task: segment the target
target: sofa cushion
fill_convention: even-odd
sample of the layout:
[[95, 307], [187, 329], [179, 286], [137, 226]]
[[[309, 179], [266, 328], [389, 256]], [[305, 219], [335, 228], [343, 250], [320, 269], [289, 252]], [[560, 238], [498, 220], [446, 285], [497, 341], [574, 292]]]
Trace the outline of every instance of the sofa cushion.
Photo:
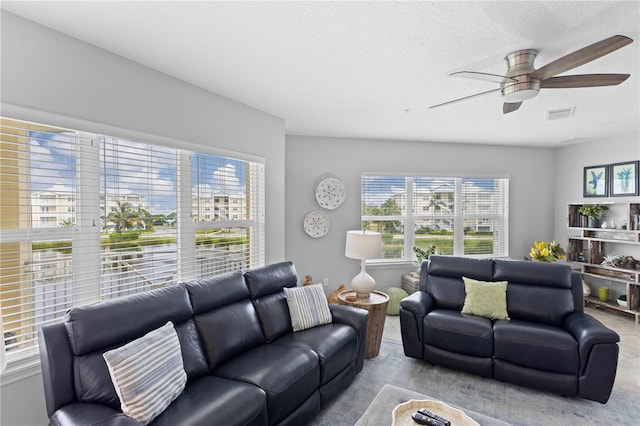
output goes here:
[[467, 277], [463, 277], [466, 295], [464, 305], [461, 312], [464, 314], [470, 314], [484, 317], [492, 319], [501, 319], [508, 320], [506, 290], [507, 292], [507, 281], [489, 282], [471, 279]]
[[[191, 318], [193, 311], [184, 285], [178, 284], [142, 293], [73, 308], [68, 312], [65, 318], [65, 326], [74, 355], [80, 355], [126, 343], [162, 326], [168, 321], [178, 324]], [[131, 321], [131, 314], [135, 313], [136, 321]]]
[[573, 311], [573, 297], [570, 290], [557, 288], [539, 286], [514, 282], [510, 282], [508, 286], [507, 296], [507, 300], [509, 315], [511, 319], [517, 319], [562, 327], [565, 317]]
[[272, 343], [287, 346], [296, 346], [312, 350], [318, 354], [320, 363], [320, 384], [322, 385], [328, 382], [336, 376], [347, 367], [355, 362], [357, 358], [358, 343], [358, 336], [356, 332], [352, 327], [342, 324], [333, 323], [294, 333], [288, 333]]
[[201, 337], [208, 362], [210, 371], [214, 370], [218, 365], [255, 347], [266, 342], [254, 307], [250, 299], [246, 299], [220, 307], [212, 311], [204, 312], [194, 316], [194, 321]]
[[185, 284], [195, 314], [206, 312], [241, 300], [249, 298], [249, 292], [241, 272], [237, 271], [211, 277], [204, 279], [191, 281]]
[[283, 289], [287, 302], [291, 319], [292, 327], [294, 332], [305, 330], [320, 325], [331, 323], [332, 319], [331, 313], [329, 309], [327, 299], [321, 284], [315, 284], [302, 287], [286, 288]]
[[265, 295], [281, 291], [285, 287], [295, 287], [298, 283], [298, 277], [294, 266], [292, 262], [281, 262], [250, 270], [244, 273], [244, 277], [247, 285], [251, 293], [251, 297], [255, 299]]
[[[138, 294], [103, 301], [71, 309], [65, 317], [64, 325], [73, 355], [73, 378], [76, 397], [79, 401], [86, 403], [100, 403], [115, 409], [120, 409], [120, 402], [110, 377], [108, 369], [102, 354], [106, 351], [120, 347], [171, 321], [175, 324], [179, 335], [183, 333], [182, 323], [190, 320], [192, 311], [185, 285], [178, 284]], [[187, 373], [195, 377], [203, 373], [202, 366], [190, 361], [184, 365]], [[189, 346], [190, 359], [205, 357], [200, 345]], [[132, 312], [136, 314], [136, 321], [131, 321]]]
[[510, 321], [497, 321], [494, 325], [494, 358], [525, 367], [552, 372], [577, 375], [579, 366], [578, 351], [578, 344], [568, 332], [561, 328], [542, 324], [516, 320]]
[[496, 259], [494, 262], [494, 270], [493, 281], [506, 280], [510, 282], [517, 282], [525, 284], [532, 284], [540, 286], [570, 289], [572, 284], [571, 281], [571, 270], [569, 266], [565, 264], [558, 264], [545, 262], [529, 261], [516, 261]]
[[479, 357], [493, 357], [493, 333], [491, 320], [482, 317], [471, 315], [465, 315], [458, 311], [439, 309], [428, 312], [423, 321], [424, 344], [431, 345], [452, 352]]
[[426, 291], [433, 296], [437, 308], [461, 310], [464, 304], [465, 294], [464, 284], [462, 280], [462, 276], [468, 277], [479, 280], [491, 281], [493, 273], [493, 262], [488, 259], [476, 259], [437, 255], [432, 255], [429, 259], [427, 268], [428, 274], [426, 281]]
[[509, 284], [507, 294], [508, 309], [510, 318], [536, 322], [556, 326], [561, 326], [566, 316], [575, 309], [572, 287], [571, 269], [568, 265], [564, 265], [532, 261], [521, 261], [495, 260], [495, 280], [507, 280]]
[[267, 395], [267, 408], [270, 424], [276, 424], [284, 419], [312, 395], [319, 388], [319, 362], [318, 355], [311, 350], [300, 347], [283, 346], [272, 344], [264, 344], [243, 353], [216, 368], [213, 373], [217, 376], [253, 384], [263, 389]]
[[180, 324], [174, 324], [180, 343], [184, 367], [187, 374], [187, 380], [191, 381], [208, 373], [208, 366], [206, 356], [204, 352], [197, 328], [193, 320], [191, 319]]
[[187, 385], [183, 393], [161, 414], [150, 424], [154, 426], [173, 426], [185, 424], [196, 426], [208, 426], [224, 420], [224, 426], [241, 425], [254, 426], [267, 424], [266, 393], [255, 385], [213, 376], [204, 376]]
[[259, 319], [266, 342], [269, 343], [281, 336], [285, 334], [291, 333], [292, 327], [291, 322], [291, 318], [288, 305], [282, 288], [279, 292], [265, 295], [253, 300], [253, 303]]
[[106, 362], [115, 388], [121, 403], [122, 412], [146, 425], [169, 406], [172, 401], [183, 391], [187, 378], [183, 365], [179, 341], [173, 323], [169, 323], [119, 348], [105, 352], [103, 356]]

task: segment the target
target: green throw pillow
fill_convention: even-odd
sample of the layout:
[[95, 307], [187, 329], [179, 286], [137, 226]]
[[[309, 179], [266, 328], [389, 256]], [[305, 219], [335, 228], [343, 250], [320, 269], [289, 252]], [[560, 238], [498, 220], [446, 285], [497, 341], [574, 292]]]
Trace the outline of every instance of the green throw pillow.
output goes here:
[[506, 293], [507, 285], [507, 281], [491, 282], [481, 281], [463, 277], [466, 295], [462, 313], [475, 315], [493, 319], [498, 319], [509, 320], [507, 309]]

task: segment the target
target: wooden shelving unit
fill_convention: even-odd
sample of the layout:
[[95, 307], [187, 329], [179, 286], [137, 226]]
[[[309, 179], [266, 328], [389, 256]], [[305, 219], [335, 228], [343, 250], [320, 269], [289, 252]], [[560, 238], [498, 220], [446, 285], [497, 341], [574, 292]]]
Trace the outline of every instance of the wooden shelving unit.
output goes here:
[[640, 264], [636, 263], [634, 268], [625, 268], [601, 265], [605, 256], [614, 252], [621, 255], [627, 255], [639, 257], [640, 249], [640, 203], [619, 204], [608, 204], [610, 211], [615, 211], [618, 216], [626, 218], [614, 229], [606, 228], [589, 228], [578, 225], [583, 225], [587, 222], [578, 211], [583, 204], [570, 204], [568, 208], [568, 222], [569, 230], [577, 234], [568, 238], [567, 251], [567, 261], [579, 264], [583, 277], [592, 277], [624, 284], [627, 297], [627, 308], [623, 308], [614, 303], [603, 302], [594, 297], [585, 298], [585, 304], [634, 315], [637, 324], [640, 320]]
[[594, 307], [599, 309], [603, 309], [607, 310], [631, 315], [635, 317], [635, 322], [640, 325], [640, 312], [621, 307], [622, 306], [612, 304], [612, 303], [600, 301], [598, 298], [589, 296], [591, 297], [585, 297], [585, 305]]

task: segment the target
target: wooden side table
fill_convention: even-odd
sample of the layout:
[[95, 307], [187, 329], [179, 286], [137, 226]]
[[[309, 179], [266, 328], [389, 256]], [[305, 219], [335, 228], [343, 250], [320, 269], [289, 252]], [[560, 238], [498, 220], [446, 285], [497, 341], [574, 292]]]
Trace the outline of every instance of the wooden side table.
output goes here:
[[345, 290], [338, 294], [338, 304], [343, 305], [351, 306], [367, 310], [370, 313], [367, 325], [367, 333], [365, 353], [365, 358], [372, 358], [377, 356], [379, 352], [384, 326], [389, 298], [387, 295], [379, 291], [373, 291], [368, 299], [357, 299], [350, 301], [346, 298], [350, 296], [356, 297], [356, 292], [352, 290]]

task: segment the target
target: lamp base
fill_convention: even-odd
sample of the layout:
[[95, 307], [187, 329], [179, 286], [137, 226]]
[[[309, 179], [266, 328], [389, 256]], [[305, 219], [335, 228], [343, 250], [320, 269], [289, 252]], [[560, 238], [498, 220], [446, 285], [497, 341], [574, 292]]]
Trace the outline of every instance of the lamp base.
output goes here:
[[366, 261], [362, 260], [360, 273], [353, 278], [351, 282], [351, 287], [356, 293], [356, 297], [359, 299], [368, 299], [371, 293], [375, 288], [375, 280], [366, 272], [365, 267], [365, 262]]

